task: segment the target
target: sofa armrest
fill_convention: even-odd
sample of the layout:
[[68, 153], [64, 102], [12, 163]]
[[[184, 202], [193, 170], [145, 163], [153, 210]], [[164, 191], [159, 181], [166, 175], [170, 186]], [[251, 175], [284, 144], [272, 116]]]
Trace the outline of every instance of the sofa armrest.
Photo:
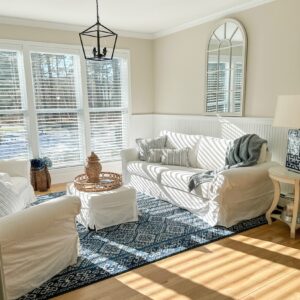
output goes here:
[[0, 218], [0, 244], [9, 242], [10, 241], [24, 240], [37, 233], [45, 231], [55, 223], [61, 220], [73, 217], [75, 218], [80, 211], [81, 205], [80, 199], [75, 196], [65, 196], [37, 205], [16, 213]]
[[129, 148], [121, 151], [122, 169], [122, 173], [123, 181], [126, 185], [127, 184], [130, 182], [130, 175], [127, 170], [127, 166], [128, 162], [132, 161], [136, 161], [139, 160], [139, 153], [137, 149], [135, 148]]
[[268, 162], [249, 167], [232, 168], [232, 169], [225, 170], [219, 173], [213, 181], [214, 190], [219, 189], [228, 189], [228, 188], [232, 189], [234, 188], [245, 189], [249, 187], [252, 187], [258, 183], [264, 182], [269, 179], [268, 170], [272, 167], [278, 165], [276, 162]]
[[121, 154], [122, 162], [124, 161], [126, 163], [130, 161], [134, 161], [139, 160], [139, 153], [137, 149], [135, 148], [127, 148], [129, 149], [125, 149], [121, 151]]
[[7, 173], [12, 177], [16, 177], [16, 176], [20, 177], [24, 177], [28, 179], [29, 183], [30, 181], [30, 163], [28, 160], [24, 160], [8, 159], [6, 160], [0, 160], [0, 172]]

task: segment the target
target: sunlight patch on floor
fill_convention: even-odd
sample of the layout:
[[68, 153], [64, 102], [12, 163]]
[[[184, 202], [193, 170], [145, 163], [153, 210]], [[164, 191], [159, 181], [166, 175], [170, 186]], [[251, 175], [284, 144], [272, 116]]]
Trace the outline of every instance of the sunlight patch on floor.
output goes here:
[[118, 279], [124, 284], [125, 284], [131, 288], [137, 290], [141, 294], [145, 295], [151, 299], [174, 299], [187, 300], [191, 298], [186, 296], [185, 296], [177, 292], [172, 288], [168, 288], [165, 284], [161, 284], [154, 281], [140, 274], [131, 272], [131, 273], [124, 276], [120, 276]]

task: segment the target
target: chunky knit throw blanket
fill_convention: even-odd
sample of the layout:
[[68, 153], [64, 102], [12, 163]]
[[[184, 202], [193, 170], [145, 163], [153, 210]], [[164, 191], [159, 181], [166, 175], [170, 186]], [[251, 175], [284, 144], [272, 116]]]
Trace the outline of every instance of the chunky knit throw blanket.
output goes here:
[[232, 147], [231, 147], [226, 155], [225, 166], [219, 169], [215, 170], [210, 170], [206, 172], [202, 173], [198, 173], [191, 176], [189, 180], [189, 190], [191, 191], [198, 187], [201, 184], [207, 182], [212, 181], [215, 176], [222, 171], [227, 169], [241, 167], [246, 167], [256, 165], [259, 158], [262, 145], [268, 142], [255, 134], [247, 134], [235, 140]]

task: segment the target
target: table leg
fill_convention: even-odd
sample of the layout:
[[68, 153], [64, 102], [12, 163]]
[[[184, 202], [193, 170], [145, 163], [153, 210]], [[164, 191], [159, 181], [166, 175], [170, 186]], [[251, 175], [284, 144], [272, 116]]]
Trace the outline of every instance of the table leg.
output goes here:
[[294, 199], [293, 214], [291, 226], [291, 235], [290, 233], [291, 238], [295, 239], [295, 233], [296, 229], [297, 221], [299, 206], [300, 190], [299, 181], [298, 179], [295, 183], [295, 195]]
[[267, 211], [266, 216], [268, 223], [268, 224], [272, 224], [271, 214], [275, 209], [276, 208], [280, 198], [280, 191], [281, 193], [280, 183], [277, 181], [273, 179], [272, 180], [274, 187], [274, 197], [273, 201], [269, 210]]

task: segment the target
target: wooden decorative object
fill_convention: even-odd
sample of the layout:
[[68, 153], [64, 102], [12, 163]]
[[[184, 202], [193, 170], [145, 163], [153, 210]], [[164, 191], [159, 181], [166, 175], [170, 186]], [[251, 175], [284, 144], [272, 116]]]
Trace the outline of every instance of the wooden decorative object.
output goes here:
[[99, 174], [99, 178], [98, 182], [91, 182], [86, 174], [82, 174], [75, 177], [74, 184], [77, 190], [87, 192], [96, 192], [107, 191], [115, 189], [121, 186], [122, 184], [122, 176], [119, 174], [111, 172], [102, 172]]
[[50, 188], [51, 184], [51, 177], [47, 167], [46, 167], [43, 169], [39, 170], [31, 169], [31, 183], [35, 191], [43, 192], [48, 190]]
[[97, 155], [93, 152], [92, 152], [90, 156], [87, 159], [87, 161], [85, 167], [85, 172], [88, 179], [88, 182], [93, 183], [97, 183], [99, 182], [99, 178], [102, 168], [100, 161]]

